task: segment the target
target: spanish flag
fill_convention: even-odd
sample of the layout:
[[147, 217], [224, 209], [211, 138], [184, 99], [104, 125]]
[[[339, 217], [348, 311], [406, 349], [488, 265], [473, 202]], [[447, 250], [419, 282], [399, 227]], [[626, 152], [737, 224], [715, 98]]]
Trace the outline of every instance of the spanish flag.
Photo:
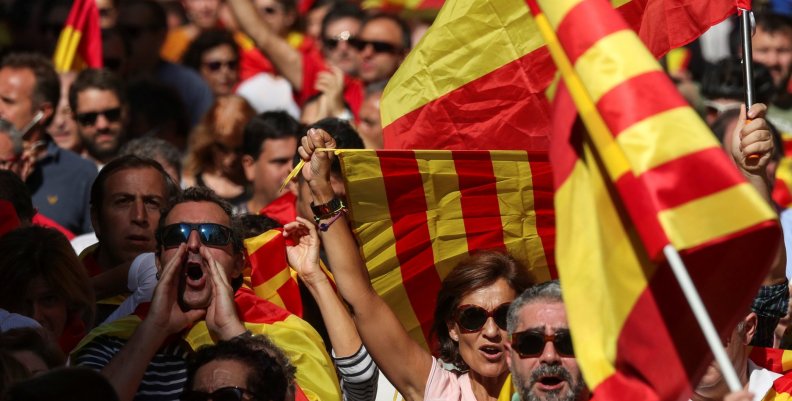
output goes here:
[[[669, 243], [679, 251], [720, 335], [730, 333], [739, 318], [735, 311], [746, 310], [770, 266], [781, 236], [774, 211], [743, 178], [704, 124], [675, 89], [655, 59], [621, 17], [603, 0], [529, 0], [530, 8], [566, 85], [558, 91], [555, 101], [552, 151], [557, 219], [557, 262], [578, 363], [596, 399], [678, 400], [687, 397], [710, 361], [708, 349], [698, 324], [662, 253]], [[578, 112], [587, 130], [576, 122]]]
[[759, 366], [777, 373], [784, 374], [792, 372], [792, 350], [788, 350], [772, 348], [758, 347], [754, 347], [750, 353], [750, 359]]
[[438, 151], [338, 150], [344, 174], [351, 220], [374, 288], [388, 304], [417, 342], [431, 350], [430, 332], [437, 294], [442, 280], [458, 263], [477, 250], [498, 249], [507, 251], [530, 269], [538, 280], [543, 281], [555, 277], [553, 250], [555, 229], [552, 207], [552, 175], [546, 153], [521, 151]]
[[303, 313], [303, 307], [298, 284], [295, 275], [287, 262], [286, 247], [285, 239], [282, 234], [282, 229], [273, 229], [252, 238], [245, 239], [244, 244], [246, 255], [246, 268], [243, 273], [245, 286], [250, 289], [259, 297], [275, 304], [301, 317]]
[[103, 64], [102, 57], [102, 44], [98, 10], [95, 0], [75, 0], [73, 4], [65, 25], [58, 40], [53, 60], [56, 71], [63, 72], [85, 68], [101, 68]]
[[788, 401], [792, 400], [792, 376], [788, 375], [783, 376], [778, 378], [774, 381], [772, 387], [762, 399], [764, 401]]
[[[525, 149], [533, 151], [546, 151], [549, 147], [548, 133], [551, 126], [550, 106], [546, 95], [554, 78], [556, 70], [524, 0], [448, 0], [423, 38], [409, 54], [384, 91], [381, 105], [384, 145], [385, 149]], [[735, 12], [735, 3], [722, 0], [611, 0], [612, 4], [649, 48], [655, 57], [660, 57], [673, 48], [686, 44], [699, 36], [707, 29]]]

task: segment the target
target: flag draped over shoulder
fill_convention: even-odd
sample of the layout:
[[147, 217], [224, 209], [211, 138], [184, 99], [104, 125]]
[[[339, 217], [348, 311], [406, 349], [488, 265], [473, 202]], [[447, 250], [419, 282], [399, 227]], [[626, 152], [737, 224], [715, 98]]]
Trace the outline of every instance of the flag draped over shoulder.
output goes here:
[[375, 290], [382, 296], [415, 340], [429, 348], [429, 334], [432, 323], [436, 297], [441, 281], [451, 269], [475, 250], [497, 249], [506, 250], [530, 269], [538, 280], [543, 281], [555, 276], [553, 257], [554, 225], [552, 206], [552, 177], [546, 153], [519, 151], [400, 151], [338, 150], [346, 183], [351, 220]]
[[282, 229], [273, 229], [252, 238], [245, 239], [244, 244], [246, 255], [246, 269], [243, 273], [245, 286], [250, 289], [259, 297], [275, 304], [298, 316], [302, 316], [303, 306], [297, 281], [287, 261], [285, 239], [282, 234]]
[[[550, 108], [546, 94], [556, 70], [524, 0], [471, 1], [448, 0], [419, 44], [413, 49], [389, 82], [383, 94], [381, 107], [384, 147], [388, 149], [524, 149], [543, 152], [549, 148]], [[612, 4], [657, 57], [700, 36], [705, 30], [735, 12], [734, 2], [725, 0], [611, 0]]]
[[101, 68], [103, 64], [102, 59], [102, 45], [98, 11], [95, 0], [75, 0], [59, 38], [53, 57], [53, 61], [56, 71], [63, 72], [84, 68]]
[[[675, 89], [654, 58], [620, 16], [603, 0], [529, 0], [530, 7], [566, 84], [555, 95], [552, 155], [556, 192], [557, 262], [578, 363], [596, 399], [678, 400], [688, 396], [706, 366], [708, 349], [699, 327], [661, 251], [670, 243], [680, 252], [717, 329], [723, 336], [738, 322], [734, 311], [746, 310], [768, 270], [781, 237], [774, 212], [738, 172], [705, 125]], [[579, 111], [586, 131], [576, 120]]]

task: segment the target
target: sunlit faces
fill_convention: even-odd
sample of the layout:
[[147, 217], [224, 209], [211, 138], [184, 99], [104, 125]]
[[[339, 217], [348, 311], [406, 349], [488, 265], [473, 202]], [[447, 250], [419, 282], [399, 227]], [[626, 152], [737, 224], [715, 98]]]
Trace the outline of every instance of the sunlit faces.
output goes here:
[[282, 4], [276, 0], [254, 0], [255, 6], [265, 24], [267, 24], [273, 32], [275, 32], [278, 36], [285, 37], [294, 23], [297, 17], [296, 10], [286, 10]]
[[328, 24], [323, 34], [322, 43], [322, 51], [327, 62], [340, 68], [345, 74], [357, 76], [360, 66], [360, 59], [357, 49], [349, 45], [349, 39], [357, 36], [360, 29], [360, 20], [353, 18], [341, 18]]
[[201, 57], [200, 74], [207, 83], [215, 96], [217, 97], [231, 94], [238, 81], [238, 59], [232, 48], [226, 44], [211, 48], [204, 52]]
[[[481, 330], [473, 332], [464, 333], [457, 323], [452, 321], [448, 323], [450, 338], [459, 343], [459, 352], [462, 358], [469, 367], [472, 375], [479, 375], [483, 377], [495, 378], [508, 373], [504, 343], [507, 338], [507, 332], [496, 324], [493, 318], [488, 318]], [[482, 307], [488, 311], [492, 311], [503, 304], [513, 301], [516, 296], [514, 289], [509, 286], [508, 282], [501, 278], [492, 284], [467, 294], [460, 299], [459, 305], [474, 305]]]
[[0, 71], [0, 117], [12, 123], [16, 129], [21, 131], [26, 125], [32, 121], [36, 112], [33, 106], [32, 98], [35, 84], [35, 75], [30, 69], [2, 68]]
[[92, 222], [100, 242], [100, 256], [105, 256], [107, 265], [114, 266], [132, 260], [141, 253], [154, 251], [156, 246], [154, 235], [160, 215], [160, 210], [165, 204], [167, 193], [165, 178], [155, 168], [145, 167], [143, 168], [131, 168], [118, 171], [109, 176], [105, 182], [104, 194], [100, 210], [92, 210]]
[[[178, 267], [180, 302], [183, 307], [191, 309], [205, 309], [211, 304], [213, 294], [211, 280], [209, 276], [209, 261], [201, 255], [201, 249], [205, 248], [226, 274], [229, 282], [240, 276], [243, 265], [241, 254], [234, 254], [232, 242], [221, 246], [213, 246], [205, 245], [201, 242], [198, 231], [192, 230], [186, 243], [187, 249]], [[212, 202], [201, 201], [180, 203], [174, 206], [166, 218], [164, 226], [179, 223], [215, 223], [227, 227], [231, 226], [230, 218], [220, 206]], [[168, 264], [176, 255], [178, 247], [160, 248], [159, 265], [160, 269]]]
[[764, 30], [760, 25], [752, 38], [752, 50], [753, 60], [762, 64], [768, 67], [774, 82], [777, 87], [783, 86], [788, 78], [792, 64], [792, 28], [788, 27], [784, 28], [772, 33]]
[[220, 5], [222, 1], [218, 0], [183, 0], [182, 3], [188, 18], [194, 25], [201, 29], [209, 29], [213, 28], [217, 25]]
[[262, 150], [257, 159], [253, 160], [250, 156], [243, 156], [243, 164], [247, 179], [253, 183], [253, 189], [254, 193], [259, 194], [268, 203], [278, 198], [281, 194], [278, 190], [292, 169], [293, 159], [295, 155], [297, 147], [297, 139], [293, 137], [278, 139], [267, 139], [262, 144]]
[[78, 93], [74, 114], [80, 136], [89, 155], [96, 160], [105, 163], [117, 155], [123, 138], [123, 127], [126, 116], [126, 110], [114, 92], [96, 88], [88, 88]]
[[[81, 153], [82, 143], [78, 132], [78, 128], [70, 107], [68, 103], [68, 96], [64, 95], [60, 99], [51, 122], [48, 128], [48, 132], [55, 142], [58, 147]], [[71, 85], [76, 77], [76, 73], [72, 72], [60, 74], [61, 86], [61, 94], [67, 94]]]
[[361, 28], [359, 39], [364, 42], [374, 42], [374, 41], [386, 43], [393, 47], [394, 51], [387, 51], [377, 52], [371, 44], [359, 49], [359, 55], [361, 62], [359, 75], [362, 80], [367, 83], [381, 81], [390, 78], [397, 69], [404, 58], [406, 49], [403, 49], [401, 29], [397, 23], [389, 19], [382, 18], [378, 18], [369, 21], [366, 25]]
[[[587, 391], [574, 356], [562, 355], [555, 347], [554, 341], [546, 341], [540, 354], [534, 357], [520, 357], [513, 349], [509, 348], [509, 360], [514, 381], [522, 400], [527, 401], [544, 401], [548, 400], [571, 401], [580, 399], [581, 395]], [[566, 334], [569, 330], [566, 314], [563, 303], [539, 299], [523, 306], [519, 313], [518, 324], [514, 332], [533, 330], [548, 336], [559, 333]]]

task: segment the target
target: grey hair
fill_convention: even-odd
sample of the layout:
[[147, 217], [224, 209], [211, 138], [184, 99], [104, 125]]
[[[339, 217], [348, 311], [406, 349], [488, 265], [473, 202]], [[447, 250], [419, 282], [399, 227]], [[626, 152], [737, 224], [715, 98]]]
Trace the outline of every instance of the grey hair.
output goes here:
[[7, 120], [0, 118], [0, 134], [8, 135], [12, 143], [13, 151], [15, 155], [20, 155], [23, 151], [23, 143], [22, 134], [14, 127], [12, 123]]
[[507, 319], [507, 327], [509, 335], [513, 334], [519, 322], [519, 312], [527, 304], [541, 300], [546, 301], [563, 303], [563, 301], [560, 284], [558, 280], [553, 280], [535, 285], [527, 289], [512, 302], [509, 308]]
[[169, 142], [159, 138], [153, 137], [142, 137], [131, 140], [122, 147], [118, 155], [121, 156], [131, 154], [139, 157], [165, 161], [174, 168], [179, 176], [181, 176], [181, 155], [178, 149]]

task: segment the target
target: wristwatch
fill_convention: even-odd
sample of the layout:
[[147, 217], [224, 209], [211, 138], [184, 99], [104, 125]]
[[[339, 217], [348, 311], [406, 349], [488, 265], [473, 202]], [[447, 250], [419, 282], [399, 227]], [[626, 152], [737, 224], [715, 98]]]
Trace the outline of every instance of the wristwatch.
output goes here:
[[312, 202], [310, 206], [313, 213], [315, 219], [317, 223], [321, 220], [330, 218], [347, 208], [343, 200], [339, 198], [333, 198], [328, 202], [320, 205], [316, 205]]

